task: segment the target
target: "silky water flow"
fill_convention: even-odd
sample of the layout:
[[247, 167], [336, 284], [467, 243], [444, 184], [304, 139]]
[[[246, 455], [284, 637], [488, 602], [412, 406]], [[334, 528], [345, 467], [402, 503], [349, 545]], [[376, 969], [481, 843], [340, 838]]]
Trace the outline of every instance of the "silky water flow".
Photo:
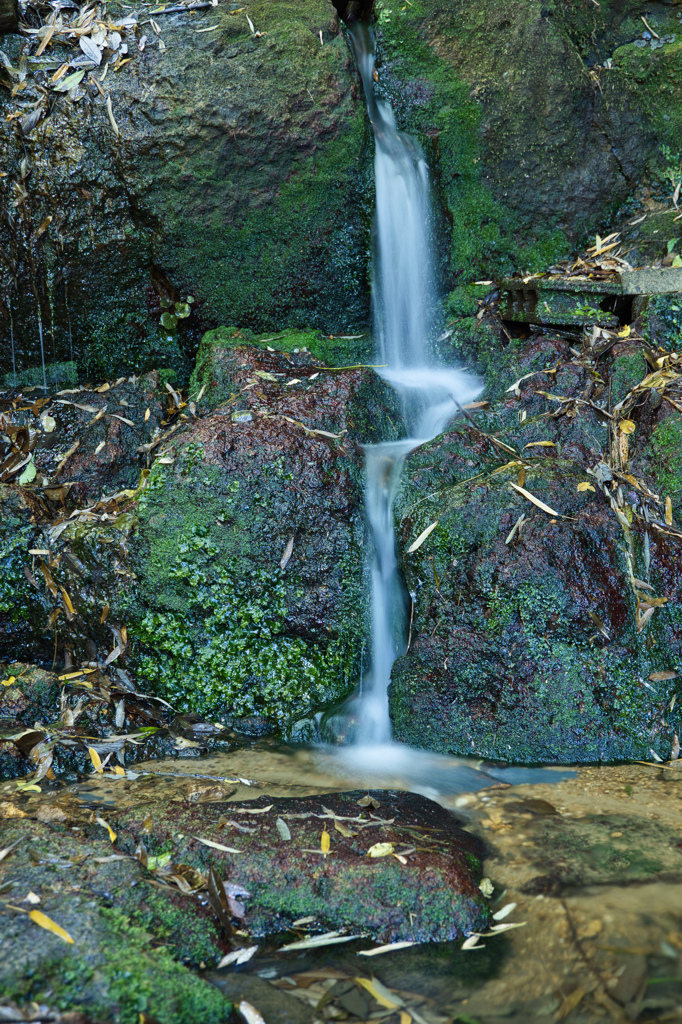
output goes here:
[[[491, 769], [481, 770], [475, 763], [416, 750], [392, 741], [388, 691], [393, 662], [404, 647], [407, 630], [406, 601], [396, 559], [393, 506], [406, 456], [415, 448], [438, 435], [465, 404], [480, 395], [481, 384], [473, 375], [439, 364], [428, 351], [436, 304], [428, 167], [417, 141], [397, 129], [391, 105], [378, 99], [374, 90], [374, 38], [368, 25], [354, 24], [349, 30], [350, 43], [362, 78], [370, 121], [374, 129], [376, 197], [372, 291], [377, 361], [382, 376], [400, 395], [406, 435], [402, 440], [367, 446], [365, 504], [372, 545], [371, 586], [371, 666], [358, 693], [326, 722], [326, 734], [340, 745], [330, 757], [356, 775], [359, 769], [378, 779], [430, 795], [491, 785]], [[503, 769], [506, 778], [529, 782], [537, 773], [523, 769]]]

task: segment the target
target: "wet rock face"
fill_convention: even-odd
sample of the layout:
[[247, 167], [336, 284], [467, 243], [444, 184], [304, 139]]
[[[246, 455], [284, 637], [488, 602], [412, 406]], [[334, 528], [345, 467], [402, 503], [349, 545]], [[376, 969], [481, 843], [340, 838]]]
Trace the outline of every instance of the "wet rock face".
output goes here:
[[[395, 664], [391, 689], [391, 711], [397, 738], [430, 749], [523, 761], [591, 761], [669, 754], [680, 725], [669, 704], [678, 690], [677, 664], [682, 648], [679, 576], [674, 569], [681, 533], [664, 519], [661, 492], [654, 445], [666, 423], [678, 424], [679, 414], [669, 406], [654, 411], [644, 392], [632, 415], [637, 422], [627, 447], [606, 415], [609, 380], [624, 383], [624, 362], [642, 357], [617, 344], [595, 373], [589, 360], [580, 360], [558, 339], [538, 338], [518, 347], [507, 387], [526, 373], [535, 373], [476, 416], [476, 427], [465, 421], [408, 458], [398, 503], [399, 555], [415, 605], [409, 651]], [[439, 524], [414, 554], [407, 547], [435, 520]], [[535, 503], [518, 490], [519, 485], [536, 499]]]
[[395, 101], [400, 122], [431, 141], [435, 183], [451, 229], [448, 273], [465, 280], [493, 276], [505, 267], [541, 270], [585, 230], [597, 230], [608, 214], [630, 195], [647, 165], [662, 166], [661, 145], [677, 151], [682, 25], [672, 4], [646, 12], [663, 43], [644, 35], [640, 5], [632, 0], [606, 0], [597, 7], [591, 0], [567, 4], [534, 0], [457, 0], [427, 0], [418, 7], [394, 5], [380, 14], [379, 84]]
[[[58, 502], [51, 486], [24, 490], [37, 509], [32, 530], [21, 517], [17, 535], [7, 530], [8, 610], [18, 589], [34, 601], [18, 610], [34, 617], [21, 625], [27, 646], [40, 640], [49, 666], [57, 647], [60, 667], [67, 651], [70, 664], [106, 660], [133, 672], [140, 689], [159, 694], [180, 710], [221, 716], [260, 733], [281, 727], [347, 693], [357, 678], [367, 633], [364, 538], [362, 443], [394, 435], [400, 421], [393, 393], [370, 369], [328, 370], [307, 352], [279, 352], [235, 346], [239, 339], [212, 338], [200, 361], [202, 399], [175, 408], [176, 391], [164, 409], [151, 377], [98, 392], [75, 395], [77, 409], [67, 408], [72, 430], [62, 472], [72, 487]], [[126, 393], [125, 424], [118, 413], [94, 413], [94, 404], [118, 410], [117, 398]], [[103, 485], [115, 481], [133, 485], [101, 500]], [[8, 488], [9, 501], [22, 503], [21, 489]], [[8, 660], [13, 634], [7, 611]], [[151, 463], [140, 475], [139, 459]]]
[[[0, 153], [10, 175], [0, 183], [6, 274], [18, 276], [19, 288], [5, 291], [12, 311], [19, 372], [40, 363], [36, 313], [40, 308], [47, 349], [56, 360], [76, 360], [81, 379], [170, 365], [188, 376], [190, 358], [205, 327], [233, 322], [265, 329], [303, 323], [347, 335], [366, 322], [368, 309], [365, 189], [361, 175], [365, 128], [363, 105], [335, 10], [327, 1], [259, 3], [248, 8], [255, 35], [240, 4], [230, 3], [216, 11], [162, 16], [161, 38], [120, 27], [132, 61], [110, 76], [107, 87], [117, 131], [111, 125], [103, 95], [94, 100], [82, 85], [74, 101], [57, 92], [33, 129], [24, 133], [2, 117]], [[73, 50], [53, 43], [46, 71], [38, 69], [15, 104], [3, 89], [2, 110], [28, 116], [58, 63], [73, 56]], [[160, 320], [189, 294], [197, 301], [170, 331]], [[12, 182], [27, 184], [19, 218], [12, 216]], [[10, 330], [9, 306], [0, 303], [0, 327], [7, 338]], [[15, 40], [8, 54], [13, 68], [19, 68], [22, 42]], [[0, 374], [12, 372], [11, 354], [2, 352]], [[131, 12], [114, 6], [107, 11], [116, 23]], [[36, 229], [52, 216], [34, 248]]]

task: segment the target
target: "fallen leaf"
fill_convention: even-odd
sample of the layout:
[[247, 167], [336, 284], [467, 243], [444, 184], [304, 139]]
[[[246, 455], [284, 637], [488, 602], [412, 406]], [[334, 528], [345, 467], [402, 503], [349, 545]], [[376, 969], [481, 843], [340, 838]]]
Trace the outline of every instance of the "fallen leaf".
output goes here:
[[387, 989], [378, 979], [374, 978], [371, 980], [361, 977], [354, 977], [355, 982], [367, 990], [375, 1000], [383, 1007], [390, 1010], [396, 1009], [405, 1005], [403, 1000], [396, 994]]
[[577, 492], [595, 491], [595, 487], [590, 483], [586, 481], [581, 481], [577, 486]]
[[42, 928], [58, 936], [68, 943], [73, 944], [74, 940], [64, 929], [53, 921], [50, 917], [38, 910], [32, 910], [29, 914], [30, 919]]
[[672, 525], [673, 521], [672, 504], [670, 496], [667, 496], [665, 503], [665, 520], [667, 525]]
[[356, 802], [358, 806], [360, 806], [364, 808], [368, 807], [372, 807], [374, 809], [378, 809], [381, 805], [379, 801], [374, 797], [368, 794]]
[[265, 1024], [264, 1019], [257, 1009], [243, 999], [238, 1005], [237, 1009], [247, 1022], [247, 1024]]
[[373, 956], [409, 947], [417, 943], [410, 941], [401, 941], [398, 942], [382, 945], [369, 950], [359, 951], [357, 955], [368, 956]]
[[320, 841], [320, 848], [325, 857], [326, 857], [329, 852], [330, 848], [330, 837], [327, 831], [325, 826], [321, 834]]
[[516, 490], [542, 510], [553, 516], [561, 516], [561, 514], [556, 511], [519, 485], [510, 482], [510, 486]]
[[95, 772], [103, 772], [102, 763], [98, 753], [93, 747], [89, 747], [88, 752], [95, 770]]
[[117, 124], [114, 117], [112, 107], [111, 99], [110, 95], [107, 95], [106, 102], [106, 108], [109, 119], [113, 130], [118, 139], [120, 132]]
[[538, 441], [534, 442], [531, 442], [525, 445], [524, 449], [531, 447], [556, 447], [556, 443], [549, 441]]
[[407, 549], [407, 553], [410, 554], [418, 550], [424, 542], [437, 526], [439, 521], [435, 521], [423, 531], [411, 545]]
[[24, 899], [24, 902], [27, 902], [33, 905], [35, 905], [41, 902], [41, 898], [38, 895], [31, 891], [30, 891]]
[[649, 681], [661, 681], [670, 680], [678, 677], [679, 673], [675, 671], [670, 670], [666, 671], [655, 672], [649, 675]]
[[381, 842], [375, 844], [367, 851], [367, 855], [373, 858], [378, 858], [388, 856], [395, 852], [395, 845], [390, 842]]
[[108, 823], [103, 818], [98, 816], [96, 819], [96, 822], [103, 827], [107, 829], [111, 843], [113, 844], [116, 839], [116, 834]]
[[517, 903], [513, 902], [506, 905], [498, 911], [492, 915], [494, 921], [501, 921], [511, 913], [516, 907]]
[[338, 932], [330, 932], [322, 935], [309, 937], [280, 947], [280, 951], [287, 951], [301, 949], [312, 949], [323, 946], [348, 942], [359, 938], [361, 936], [355, 935], [344, 935]]
[[286, 545], [283, 555], [280, 562], [280, 568], [284, 570], [291, 557], [293, 551], [294, 543], [294, 535], [292, 534], [289, 538]]
[[465, 940], [462, 945], [461, 950], [479, 949], [486, 947], [483, 945], [479, 945], [479, 941], [480, 937], [478, 934], [474, 934]]
[[628, 435], [634, 432], [637, 427], [633, 420], [625, 419], [618, 422], [619, 431], [623, 434]]
[[234, 950], [222, 958], [216, 967], [219, 969], [234, 963], [238, 966], [248, 961], [255, 953], [259, 947], [256, 945], [246, 948], [242, 948]]
[[278, 832], [281, 838], [286, 841], [291, 840], [291, 832], [288, 826], [283, 819], [278, 817], [275, 824]]
[[10, 676], [10, 677], [1, 681], [2, 685], [7, 687], [13, 685], [16, 680], [16, 676]]
[[242, 853], [243, 851], [218, 843], [217, 842], [199, 837], [192, 837], [197, 841], [208, 847], [225, 852], [234, 853]]

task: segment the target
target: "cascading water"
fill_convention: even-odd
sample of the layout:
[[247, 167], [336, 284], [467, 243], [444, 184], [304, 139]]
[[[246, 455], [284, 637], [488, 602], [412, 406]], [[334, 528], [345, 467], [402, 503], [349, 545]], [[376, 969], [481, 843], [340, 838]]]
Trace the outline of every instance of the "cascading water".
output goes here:
[[404, 604], [396, 562], [392, 506], [405, 457], [411, 449], [439, 434], [457, 410], [457, 403], [469, 402], [481, 391], [478, 381], [470, 375], [435, 364], [429, 357], [427, 343], [432, 327], [435, 299], [428, 172], [426, 163], [416, 140], [397, 130], [391, 106], [377, 100], [374, 90], [374, 39], [368, 26], [355, 23], [348, 32], [363, 82], [376, 142], [375, 168], [376, 194], [373, 283], [374, 316], [378, 363], [385, 365], [382, 374], [401, 395], [407, 438], [399, 441], [368, 447], [366, 458], [366, 509], [374, 546], [372, 573], [372, 665], [356, 714], [358, 721], [353, 740], [362, 744], [388, 743], [391, 735], [387, 693], [391, 669], [404, 633]]
[[416, 140], [397, 130], [391, 106], [376, 99], [373, 80], [374, 60], [373, 36], [367, 24], [353, 23], [347, 30], [363, 81], [368, 111], [375, 133], [376, 210], [374, 236], [373, 299], [378, 362], [382, 364], [381, 375], [400, 393], [407, 436], [401, 440], [366, 447], [366, 507], [373, 545], [371, 574], [372, 636], [371, 668], [359, 693], [327, 722], [326, 733], [343, 747], [320, 749], [319, 757], [333, 759], [336, 769], [347, 767], [356, 779], [358, 771], [364, 772], [368, 782], [401, 786], [430, 796], [482, 788], [498, 777], [517, 782], [546, 781], [547, 771], [532, 769], [488, 769], [457, 759], [417, 750], [392, 741], [388, 697], [392, 664], [406, 641], [405, 596], [398, 571], [393, 522], [393, 505], [405, 458], [410, 451], [439, 434], [461, 406], [474, 399], [482, 390], [479, 381], [467, 373], [438, 364], [428, 353], [436, 297], [434, 284], [428, 168]]

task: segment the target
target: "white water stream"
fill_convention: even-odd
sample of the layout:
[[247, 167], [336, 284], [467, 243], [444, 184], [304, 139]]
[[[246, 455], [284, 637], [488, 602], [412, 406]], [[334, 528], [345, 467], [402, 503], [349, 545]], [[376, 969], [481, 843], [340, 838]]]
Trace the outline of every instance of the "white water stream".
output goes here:
[[396, 558], [393, 506], [406, 456], [415, 448], [439, 435], [463, 405], [474, 400], [482, 390], [481, 382], [471, 374], [440, 364], [428, 351], [437, 300], [431, 237], [432, 221], [427, 164], [416, 140], [397, 130], [391, 105], [377, 100], [374, 89], [374, 38], [367, 25], [355, 24], [349, 29], [350, 42], [363, 80], [368, 112], [375, 134], [376, 213], [374, 231], [373, 296], [374, 329], [381, 374], [401, 396], [406, 438], [367, 447], [365, 507], [373, 545], [371, 573], [371, 666], [359, 691], [328, 722], [328, 731], [340, 746], [317, 749], [320, 766], [334, 764], [336, 770], [365, 778], [366, 784], [394, 785], [433, 797], [482, 788], [497, 778], [517, 782], [556, 781], [563, 775], [542, 769], [484, 767], [475, 762], [414, 749], [392, 740], [388, 693], [393, 662], [405, 647], [407, 630], [405, 596]]

